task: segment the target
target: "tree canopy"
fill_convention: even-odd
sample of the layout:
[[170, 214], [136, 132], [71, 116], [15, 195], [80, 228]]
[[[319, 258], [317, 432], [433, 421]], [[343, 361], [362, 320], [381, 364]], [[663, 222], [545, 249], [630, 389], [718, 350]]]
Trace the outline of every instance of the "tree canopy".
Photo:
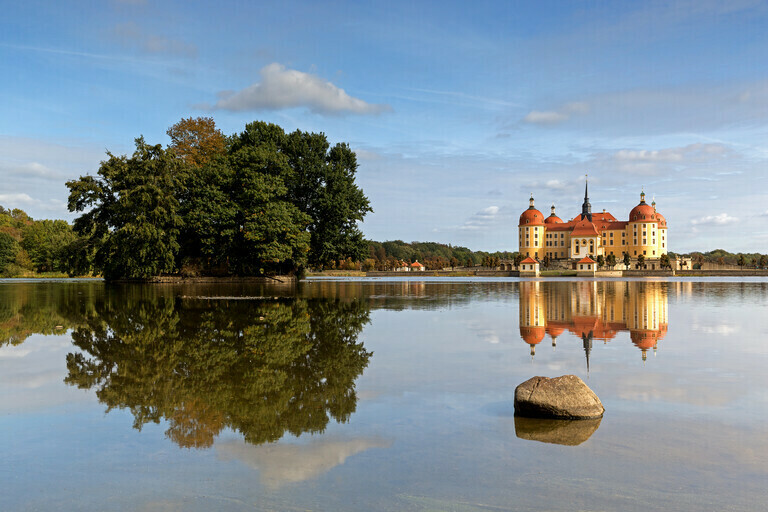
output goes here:
[[322, 267], [340, 259], [362, 259], [368, 247], [357, 224], [372, 210], [368, 200], [355, 182], [357, 158], [346, 143], [331, 147], [324, 134], [296, 131], [287, 135], [278, 125], [262, 122], [250, 122], [241, 133], [224, 138], [211, 118], [182, 119], [167, 131], [172, 140], [168, 148], [147, 144], [142, 137], [136, 139], [136, 150], [131, 157], [109, 154], [95, 176], [84, 176], [69, 182], [69, 210], [83, 213], [75, 220], [75, 231], [87, 241], [86, 246], [94, 255], [94, 267], [108, 279], [149, 277], [164, 273], [187, 273], [253, 275], [294, 272], [307, 265]]

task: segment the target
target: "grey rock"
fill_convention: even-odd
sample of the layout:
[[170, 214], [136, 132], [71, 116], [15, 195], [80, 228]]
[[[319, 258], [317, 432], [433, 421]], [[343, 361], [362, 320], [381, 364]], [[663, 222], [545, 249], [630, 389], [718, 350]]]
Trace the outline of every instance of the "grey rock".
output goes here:
[[539, 376], [534, 377], [517, 386], [514, 399], [515, 415], [534, 418], [589, 419], [602, 417], [605, 409], [597, 396], [580, 378], [574, 375], [565, 375], [560, 377], [550, 378]]

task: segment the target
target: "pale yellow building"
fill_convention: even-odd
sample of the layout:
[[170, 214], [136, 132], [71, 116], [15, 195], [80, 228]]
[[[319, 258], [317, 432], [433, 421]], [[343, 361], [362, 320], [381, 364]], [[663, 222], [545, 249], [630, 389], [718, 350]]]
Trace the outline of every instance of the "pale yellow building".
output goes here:
[[574, 264], [586, 257], [594, 259], [601, 255], [605, 257], [613, 254], [620, 262], [626, 252], [634, 262], [642, 254], [646, 262], [645, 267], [651, 269], [660, 268], [659, 259], [668, 252], [668, 235], [666, 219], [657, 210], [655, 200], [650, 205], [646, 203], [644, 192], [640, 194], [640, 203], [631, 210], [627, 221], [621, 221], [605, 210], [599, 213], [592, 213], [589, 201], [587, 185], [585, 185], [585, 196], [581, 214], [566, 222], [556, 216], [554, 204], [547, 218], [534, 206], [533, 196], [529, 202], [529, 208], [521, 214], [519, 222], [519, 251], [522, 257], [531, 257], [542, 261], [546, 257], [555, 260], [571, 260]]

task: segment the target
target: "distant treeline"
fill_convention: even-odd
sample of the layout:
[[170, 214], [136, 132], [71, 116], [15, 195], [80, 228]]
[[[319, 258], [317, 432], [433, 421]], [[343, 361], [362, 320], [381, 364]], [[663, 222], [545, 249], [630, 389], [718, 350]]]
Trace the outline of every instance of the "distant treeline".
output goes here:
[[716, 249], [708, 252], [701, 252], [695, 251], [685, 255], [691, 257], [695, 267], [704, 263], [714, 263], [722, 265], [736, 265], [749, 268], [766, 268], [768, 265], [768, 255], [757, 253], [732, 253], [722, 249]]
[[[401, 262], [410, 263], [417, 261], [425, 265], [427, 270], [436, 270], [450, 268], [497, 267], [502, 260], [519, 264], [521, 257], [517, 251], [498, 251], [494, 252], [474, 251], [466, 247], [434, 242], [420, 242], [416, 241], [409, 243], [399, 240], [382, 242], [368, 241], [368, 257], [362, 260], [347, 259], [334, 262], [329, 268], [347, 270], [390, 270], [396, 268]], [[768, 255], [757, 253], [731, 253], [722, 249], [707, 252], [694, 252], [683, 254], [669, 252], [670, 257], [674, 258], [680, 256], [693, 258], [694, 268], [704, 263], [711, 263], [764, 268], [768, 267]]]
[[494, 267], [499, 265], [502, 260], [513, 261], [518, 256], [518, 252], [500, 251], [493, 252], [475, 251], [465, 247], [433, 242], [420, 242], [416, 241], [409, 243], [399, 240], [382, 242], [368, 241], [368, 252], [366, 258], [358, 261], [350, 259], [335, 262], [330, 268], [349, 270], [390, 270], [397, 267], [402, 263], [412, 263], [417, 261], [425, 266], [427, 270], [435, 270], [449, 268], [482, 266], [487, 267]]
[[81, 251], [82, 240], [74, 232], [71, 225], [63, 220], [34, 220], [20, 209], [6, 209], [0, 205], [0, 277], [21, 277], [44, 273], [78, 274], [86, 272], [81, 266], [77, 256]]

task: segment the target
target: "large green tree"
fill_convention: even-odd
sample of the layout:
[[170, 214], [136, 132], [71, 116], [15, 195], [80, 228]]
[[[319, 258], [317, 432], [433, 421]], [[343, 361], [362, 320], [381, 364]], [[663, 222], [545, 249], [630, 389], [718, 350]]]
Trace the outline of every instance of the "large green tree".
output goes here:
[[239, 272], [248, 274], [260, 273], [265, 269], [288, 271], [306, 265], [310, 236], [307, 229], [312, 219], [292, 202], [287, 184], [290, 180], [292, 172], [287, 156], [281, 151], [286, 136], [278, 125], [256, 122], [247, 124], [245, 131], [233, 137], [230, 149], [229, 164], [234, 174], [234, 187], [232, 194], [238, 207], [238, 222], [240, 230], [236, 245], [236, 257]]
[[181, 163], [175, 156], [158, 145], [149, 145], [141, 137], [135, 140], [136, 148], [131, 158], [108, 153], [109, 158], [101, 163], [97, 176], [86, 176], [67, 182], [70, 193], [68, 206], [71, 211], [84, 212], [74, 221], [75, 232], [85, 237], [95, 254], [94, 265], [109, 280], [119, 278], [146, 278], [175, 270], [176, 257], [179, 249], [178, 236], [182, 220], [179, 214], [178, 193]]
[[292, 171], [288, 176], [287, 183], [291, 200], [299, 209], [310, 217], [309, 231], [311, 236], [308, 259], [311, 266], [325, 266], [334, 261], [347, 259], [362, 260], [367, 251], [367, 245], [357, 224], [372, 210], [367, 198], [354, 181], [358, 166], [355, 154], [346, 143], [330, 147], [325, 134], [296, 131], [282, 138], [284, 142], [280, 149], [287, 157]]

